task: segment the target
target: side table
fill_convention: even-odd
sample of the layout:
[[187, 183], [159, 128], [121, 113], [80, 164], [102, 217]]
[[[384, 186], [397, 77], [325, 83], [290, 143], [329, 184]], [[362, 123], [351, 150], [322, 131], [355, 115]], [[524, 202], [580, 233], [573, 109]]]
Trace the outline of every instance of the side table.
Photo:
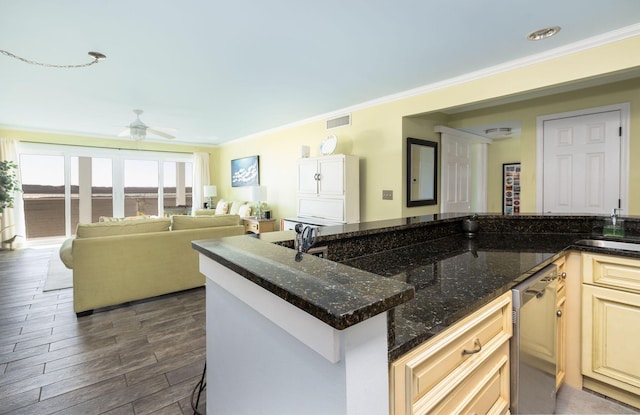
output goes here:
[[247, 218], [243, 218], [243, 222], [245, 229], [245, 233], [253, 233], [258, 234], [262, 233], [275, 231], [275, 219], [267, 219]]

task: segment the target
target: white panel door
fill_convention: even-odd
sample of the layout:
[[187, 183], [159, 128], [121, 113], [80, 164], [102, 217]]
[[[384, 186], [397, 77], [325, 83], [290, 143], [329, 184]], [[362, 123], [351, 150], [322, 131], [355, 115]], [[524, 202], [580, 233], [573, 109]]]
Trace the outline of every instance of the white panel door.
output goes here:
[[471, 169], [471, 142], [466, 139], [443, 133], [441, 137], [442, 153], [442, 177], [441, 181], [442, 185], [441, 198], [442, 196], [441, 212], [459, 212], [463, 213], [471, 211], [470, 177]]
[[621, 117], [620, 110], [544, 121], [543, 156], [544, 163], [543, 172], [543, 211], [557, 213], [565, 212], [606, 214], [618, 205], [620, 197], [620, 139]]

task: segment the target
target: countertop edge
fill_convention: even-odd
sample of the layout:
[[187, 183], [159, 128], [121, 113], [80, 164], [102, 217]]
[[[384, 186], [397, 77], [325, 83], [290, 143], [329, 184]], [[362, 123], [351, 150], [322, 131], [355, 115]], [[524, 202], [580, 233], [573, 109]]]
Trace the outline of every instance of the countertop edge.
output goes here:
[[[206, 246], [211, 244], [211, 240], [197, 240], [192, 242], [192, 246], [196, 251], [228, 268], [291, 304], [317, 318], [337, 330], [343, 330], [374, 316], [392, 309], [412, 299], [415, 294], [415, 288], [409, 284], [394, 282], [393, 286], [382, 296], [376, 298], [365, 305], [339, 313], [335, 313], [319, 304], [310, 297], [281, 286], [235, 262], [228, 259]], [[367, 275], [373, 279], [379, 279], [383, 281], [390, 281], [385, 277], [359, 270], [358, 273]], [[224, 244], [234, 238], [242, 238], [251, 236], [233, 236], [214, 240], [219, 244]], [[276, 245], [271, 245], [278, 250], [286, 250], [289, 255], [296, 254], [291, 249]], [[269, 243], [261, 240], [260, 243]], [[297, 271], [291, 268], [292, 273]]]

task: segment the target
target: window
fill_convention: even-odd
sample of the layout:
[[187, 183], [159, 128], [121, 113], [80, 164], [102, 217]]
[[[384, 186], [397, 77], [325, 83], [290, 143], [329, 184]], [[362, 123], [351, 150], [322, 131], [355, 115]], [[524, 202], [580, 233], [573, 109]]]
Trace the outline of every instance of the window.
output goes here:
[[191, 154], [145, 152], [49, 145], [26, 144], [22, 143], [20, 147], [20, 167], [24, 193], [27, 238], [57, 237], [74, 235], [78, 223], [98, 222], [100, 216], [110, 216], [163, 215], [165, 206], [169, 208], [182, 207], [186, 213], [191, 203], [193, 164]]
[[43, 155], [21, 154], [20, 159], [20, 165], [23, 193], [27, 239], [58, 236], [65, 234], [65, 161], [62, 155]]
[[158, 215], [158, 186], [159, 182], [158, 173], [158, 161], [148, 160], [124, 160], [124, 181], [125, 203], [125, 216], [148, 215]]

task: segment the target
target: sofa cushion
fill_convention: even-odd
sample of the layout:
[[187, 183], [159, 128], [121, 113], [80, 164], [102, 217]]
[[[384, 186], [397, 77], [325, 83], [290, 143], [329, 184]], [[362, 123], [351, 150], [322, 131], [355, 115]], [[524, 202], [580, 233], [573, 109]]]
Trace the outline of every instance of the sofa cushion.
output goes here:
[[179, 230], [203, 228], [226, 226], [240, 225], [240, 217], [237, 215], [225, 215], [203, 216], [174, 215], [173, 217], [172, 230]]
[[197, 209], [199, 210], [195, 210], [195, 216], [211, 216], [215, 215], [215, 209]]
[[139, 216], [121, 217], [114, 217], [100, 216], [99, 218], [99, 222], [117, 222], [133, 220], [140, 220], [149, 219], [152, 217], [148, 215], [137, 215]]
[[169, 231], [171, 224], [171, 218], [155, 218], [153, 219], [146, 219], [111, 222], [100, 222], [88, 224], [78, 224], [76, 231], [76, 238], [83, 238], [119, 235], [124, 235], [142, 233]]

